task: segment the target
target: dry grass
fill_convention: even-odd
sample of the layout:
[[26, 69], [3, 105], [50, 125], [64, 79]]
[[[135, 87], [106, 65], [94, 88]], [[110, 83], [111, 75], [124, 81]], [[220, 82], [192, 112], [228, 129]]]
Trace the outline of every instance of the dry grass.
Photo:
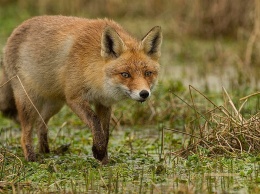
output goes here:
[[[19, 183], [19, 178], [20, 178], [23, 166], [23, 162], [21, 161], [19, 157], [12, 153], [8, 151], [4, 148], [0, 148], [0, 180], [3, 180], [1, 181], [0, 182], [0, 193], [4, 192], [4, 190], [1, 190], [7, 187], [11, 187], [13, 191], [14, 193], [15, 191], [15, 186], [16, 188], [18, 181]], [[4, 176], [4, 175], [8, 175], [9, 176]]]
[[[199, 154], [204, 150], [210, 155], [219, 155], [238, 156], [244, 153], [259, 153], [260, 149], [260, 117], [259, 106], [259, 102], [256, 101], [255, 107], [256, 109], [256, 113], [252, 114], [243, 113], [243, 109], [246, 103], [252, 99], [260, 95], [260, 91], [239, 99], [243, 103], [237, 108], [224, 87], [223, 92], [224, 104], [219, 106], [214, 103], [207, 97], [199, 91], [194, 88], [195, 87], [190, 86], [190, 94], [192, 102], [192, 105], [188, 105], [195, 111], [196, 118], [186, 125], [186, 132], [180, 132], [189, 136], [189, 144], [184, 148], [174, 154], [186, 156], [194, 153]], [[206, 103], [211, 104], [213, 108], [202, 113], [194, 101], [193, 92], [197, 93], [207, 101]]]
[[192, 32], [201, 36], [205, 37], [212, 37], [220, 35], [234, 35], [240, 31], [238, 30], [243, 30], [251, 27], [253, 23], [254, 18], [252, 13], [254, 10], [254, 0], [243, 1], [238, 1], [220, 0], [216, 1], [208, 0], [197, 0], [197, 6], [194, 6], [194, 17], [190, 19], [197, 25], [191, 29]]
[[237, 35], [239, 32], [247, 30], [253, 26], [254, 14], [254, 0], [235, 0], [237, 1], [223, 0], [214, 1], [210, 0], [199, 0], [195, 1], [191, 0], [163, 0], [159, 1], [155, 0], [131, 1], [121, 0], [91, 0], [87, 1], [81, 0], [73, 0], [75, 1], [65, 0], [56, 1], [48, 0], [26, 0], [8, 0], [10, 1], [2, 0], [0, 5], [17, 4], [21, 10], [29, 11], [32, 15], [52, 14], [75, 15], [91, 17], [129, 18], [138, 18], [142, 17], [154, 19], [159, 18], [164, 18], [172, 29], [175, 32], [177, 27], [182, 35], [185, 32], [198, 35], [204, 38], [222, 35]]

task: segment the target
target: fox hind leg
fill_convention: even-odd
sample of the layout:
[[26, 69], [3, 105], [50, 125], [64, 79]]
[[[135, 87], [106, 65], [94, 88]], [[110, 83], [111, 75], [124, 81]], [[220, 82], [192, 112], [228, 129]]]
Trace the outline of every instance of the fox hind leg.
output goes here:
[[[21, 138], [21, 142], [25, 158], [29, 161], [36, 161], [36, 155], [34, 151], [33, 144], [33, 125], [37, 131], [39, 150], [40, 153], [49, 153], [50, 151], [48, 143], [48, 131], [47, 124], [50, 118], [60, 110], [64, 103], [58, 102], [48, 101], [38, 96], [34, 100], [33, 95], [28, 94], [32, 101], [31, 103], [27, 96], [22, 92], [16, 92], [16, 101], [19, 117], [21, 123], [22, 133]], [[33, 107], [32, 102], [34, 102], [34, 106]], [[37, 108], [38, 112], [34, 109]]]
[[48, 141], [48, 131], [47, 124], [49, 119], [43, 118], [38, 117], [36, 122], [35, 124], [37, 132], [38, 139], [39, 153], [49, 153], [50, 151]]
[[40, 112], [41, 116], [38, 117], [36, 122], [35, 125], [37, 132], [39, 142], [38, 144], [40, 153], [49, 153], [50, 151], [48, 143], [48, 131], [47, 124], [50, 118], [54, 115], [59, 112], [63, 105], [63, 103], [54, 101], [44, 101]]
[[22, 130], [21, 139], [21, 143], [23, 150], [25, 158], [28, 161], [36, 161], [36, 155], [34, 151], [33, 144], [33, 140], [32, 136], [33, 130], [34, 117], [32, 113], [31, 107], [27, 100], [22, 101], [21, 98], [16, 98], [16, 103], [18, 111], [19, 118]]

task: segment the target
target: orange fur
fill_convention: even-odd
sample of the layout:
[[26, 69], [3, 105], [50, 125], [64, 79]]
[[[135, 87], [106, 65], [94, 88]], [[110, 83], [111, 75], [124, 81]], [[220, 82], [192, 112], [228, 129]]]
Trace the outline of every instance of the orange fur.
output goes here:
[[[111, 111], [111, 105], [118, 101], [128, 97], [138, 101], [145, 101], [150, 95], [152, 89], [156, 83], [159, 70], [158, 60], [160, 56], [160, 48], [162, 40], [161, 27], [154, 27], [140, 42], [132, 37], [119, 25], [112, 20], [104, 19], [93, 20], [73, 17], [55, 16], [39, 16], [28, 20], [15, 29], [9, 38], [4, 50], [3, 66], [5, 75], [2, 83], [13, 76], [18, 75], [31, 99], [44, 120], [46, 124], [52, 116], [58, 112], [65, 103], [91, 128], [93, 139], [93, 156], [104, 163], [108, 163], [107, 148], [109, 133], [109, 123]], [[49, 153], [47, 129], [42, 120], [36, 113], [28, 98], [17, 80], [12, 80], [11, 84], [7, 85], [4, 89], [6, 93], [0, 95], [0, 111], [5, 112], [11, 111], [14, 115], [18, 113], [22, 131], [21, 141], [25, 157], [29, 161], [36, 160], [35, 154], [32, 143], [32, 128], [36, 127], [39, 140], [39, 151], [43, 153]], [[90, 108], [91, 102], [96, 106], [96, 112]]]

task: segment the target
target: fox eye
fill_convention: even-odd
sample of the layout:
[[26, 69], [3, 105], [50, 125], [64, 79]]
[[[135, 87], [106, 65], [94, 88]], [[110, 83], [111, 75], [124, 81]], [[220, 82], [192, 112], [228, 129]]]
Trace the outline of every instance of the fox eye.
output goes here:
[[132, 76], [129, 74], [130, 73], [124, 72], [120, 74], [125, 78], [128, 78]]
[[152, 75], [152, 72], [150, 71], [146, 71], [145, 74], [146, 77], [148, 77]]

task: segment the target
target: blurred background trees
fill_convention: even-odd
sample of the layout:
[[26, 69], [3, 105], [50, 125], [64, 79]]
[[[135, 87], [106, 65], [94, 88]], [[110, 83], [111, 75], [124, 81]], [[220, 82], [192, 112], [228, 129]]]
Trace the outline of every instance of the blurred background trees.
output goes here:
[[[1, 0], [0, 2], [1, 10], [7, 9], [13, 6], [14, 7], [13, 11], [20, 14], [29, 15], [57, 14], [68, 15], [74, 15], [94, 18], [98, 17], [121, 18], [153, 18], [162, 19], [168, 23], [165, 25], [176, 25], [183, 32], [204, 37], [221, 36], [235, 36], [242, 31], [251, 29], [253, 25], [255, 4], [253, 0], [169, 0], [144, 0], [140, 1], [124, 0], [59, 0], [55, 1], [51, 0]], [[5, 14], [3, 10], [1, 15]]]

